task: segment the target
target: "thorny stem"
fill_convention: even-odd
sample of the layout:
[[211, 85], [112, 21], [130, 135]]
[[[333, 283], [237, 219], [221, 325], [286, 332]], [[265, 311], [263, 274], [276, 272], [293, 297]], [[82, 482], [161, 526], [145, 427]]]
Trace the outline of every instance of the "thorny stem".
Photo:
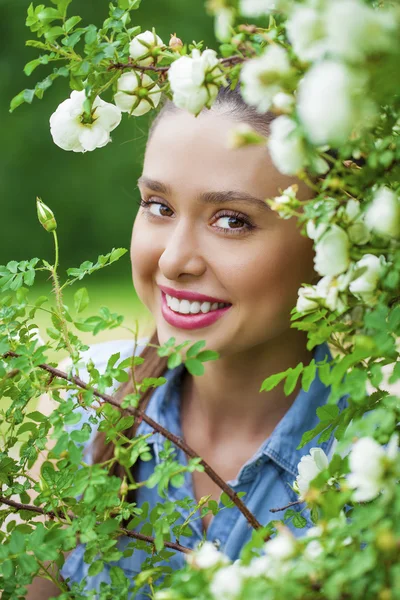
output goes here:
[[[62, 514], [58, 514], [58, 512], [52, 511], [46, 512], [41, 508], [31, 505], [19, 503], [7, 498], [0, 496], [0, 503], [2, 503], [18, 510], [25, 510], [46, 516], [53, 520], [57, 516], [62, 518], [66, 517]], [[120, 526], [117, 531], [125, 534], [126, 536], [153, 544], [155, 544], [155, 540], [153, 537], [134, 532]], [[164, 541], [164, 546], [181, 552], [187, 554], [192, 552], [190, 549], [177, 543]], [[74, 514], [69, 517], [73, 520], [78, 519]], [[101, 525], [101, 522], [96, 522], [97, 525]]]
[[64, 309], [63, 304], [62, 293], [60, 285], [57, 271], [59, 262], [59, 250], [58, 239], [56, 231], [53, 231], [54, 242], [55, 246], [55, 261], [54, 265], [51, 270], [51, 274], [53, 281], [53, 286], [54, 292], [56, 299], [56, 304], [59, 312], [60, 324], [65, 343], [69, 353], [71, 357], [75, 354], [71, 346], [69, 338], [68, 331], [66, 323], [64, 316]]
[[[107, 70], [119, 70], [132, 69], [143, 72], [147, 71], [151, 71], [156, 72], [165, 73], [169, 70], [170, 66], [159, 66], [149, 65], [147, 66], [137, 65], [132, 61], [128, 61], [127, 63], [115, 62], [110, 64]], [[236, 55], [232, 55], [234, 56], [224, 58], [219, 61], [221, 65], [228, 66], [234, 65], [248, 60], [244, 57]]]
[[[230, 498], [252, 527], [256, 530], [262, 527], [256, 518], [227, 483], [191, 448], [185, 443], [183, 439], [174, 434], [155, 421], [144, 412], [134, 407], [127, 407], [124, 410], [140, 418], [152, 427], [154, 431], [161, 433], [164, 437], [172, 442], [179, 448], [184, 451], [186, 455], [192, 458], [200, 458], [199, 464], [203, 466], [206, 473], [217, 485]], [[102, 400], [121, 410], [120, 405], [113, 397], [93, 389], [89, 386], [77, 376], [69, 376], [64, 372], [54, 368], [42, 362], [38, 367], [54, 375], [54, 377], [60, 378], [73, 383], [82, 389], [92, 391], [93, 395]], [[10, 351], [3, 355], [3, 358], [11, 357], [18, 358], [18, 354]]]

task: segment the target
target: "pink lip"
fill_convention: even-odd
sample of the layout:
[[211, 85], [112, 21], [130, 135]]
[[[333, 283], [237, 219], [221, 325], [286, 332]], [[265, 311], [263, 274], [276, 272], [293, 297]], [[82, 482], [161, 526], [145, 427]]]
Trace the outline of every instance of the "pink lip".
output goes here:
[[166, 294], [170, 295], [179, 299], [186, 299], [192, 301], [207, 301], [213, 303], [218, 302], [218, 303], [222, 302], [228, 304], [225, 300], [211, 297], [201, 294], [193, 292], [187, 291], [182, 290], [182, 291], [171, 288], [164, 286], [159, 286], [160, 289]]
[[189, 314], [187, 315], [177, 313], [171, 310], [167, 305], [165, 293], [162, 291], [162, 315], [169, 324], [175, 327], [183, 329], [196, 329], [209, 326], [223, 316], [231, 307], [231, 305], [220, 309], [213, 310], [208, 313]]

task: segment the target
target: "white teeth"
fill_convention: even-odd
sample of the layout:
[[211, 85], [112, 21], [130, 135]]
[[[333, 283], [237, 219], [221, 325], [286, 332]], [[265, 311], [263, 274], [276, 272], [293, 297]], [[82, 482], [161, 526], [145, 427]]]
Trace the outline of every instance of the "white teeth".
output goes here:
[[200, 306], [201, 308], [200, 302], [196, 301], [190, 304], [190, 313], [193, 314], [198, 314], [200, 311]]
[[179, 312], [183, 313], [184, 314], [189, 314], [190, 312], [190, 303], [188, 300], [184, 299], [185, 300], [181, 300], [179, 306]]
[[211, 303], [209, 302], [203, 302], [201, 305], [201, 312], [206, 313], [210, 311], [211, 309]]
[[207, 313], [212, 310], [216, 310], [225, 306], [224, 302], [213, 302], [215, 303], [205, 302], [201, 303], [197, 301], [190, 302], [188, 299], [180, 300], [171, 296], [166, 293], [166, 301], [169, 308], [175, 312], [186, 314], [190, 314]]

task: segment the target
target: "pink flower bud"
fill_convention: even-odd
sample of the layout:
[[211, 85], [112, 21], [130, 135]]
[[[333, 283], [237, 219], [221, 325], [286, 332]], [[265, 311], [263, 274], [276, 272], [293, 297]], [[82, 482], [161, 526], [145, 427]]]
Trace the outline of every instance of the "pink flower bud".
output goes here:
[[169, 42], [169, 47], [172, 51], [176, 52], [180, 52], [180, 51], [183, 47], [183, 43], [181, 39], [176, 36], [176, 33], [172, 34]]

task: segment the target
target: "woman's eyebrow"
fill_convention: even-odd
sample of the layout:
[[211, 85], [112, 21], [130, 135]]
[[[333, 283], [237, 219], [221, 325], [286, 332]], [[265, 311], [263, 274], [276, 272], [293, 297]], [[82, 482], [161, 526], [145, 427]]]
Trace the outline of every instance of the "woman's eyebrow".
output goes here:
[[[198, 199], [203, 203], [211, 205], [217, 205], [222, 203], [243, 202], [254, 206], [254, 204], [259, 208], [265, 211], [271, 212], [272, 210], [266, 202], [259, 198], [255, 197], [248, 193], [241, 191], [228, 190], [226, 191], [205, 192], [199, 195]], [[169, 186], [158, 181], [141, 175], [136, 184], [142, 184], [154, 191], [168, 195], [172, 195], [172, 190]]]

